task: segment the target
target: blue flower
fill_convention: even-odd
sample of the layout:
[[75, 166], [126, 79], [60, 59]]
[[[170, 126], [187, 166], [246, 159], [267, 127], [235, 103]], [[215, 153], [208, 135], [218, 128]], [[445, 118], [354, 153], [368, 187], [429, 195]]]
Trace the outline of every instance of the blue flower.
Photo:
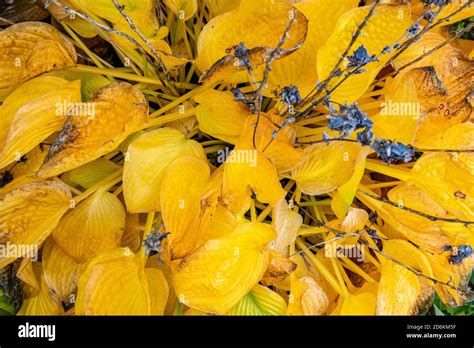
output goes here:
[[[355, 103], [350, 105], [346, 104], [341, 106], [338, 114], [332, 114], [327, 117], [329, 121], [328, 127], [329, 129], [339, 131], [341, 137], [343, 138], [348, 136], [356, 130], [361, 129], [371, 130], [373, 124], [371, 120], [368, 118], [366, 113], [359, 109], [357, 103]], [[332, 102], [326, 102], [326, 105], [330, 105]], [[330, 106], [330, 110], [333, 110]]]
[[470, 257], [472, 254], [472, 246], [470, 245], [460, 245], [460, 246], [456, 248], [450, 245], [444, 247], [445, 252], [446, 251], [451, 251], [451, 256], [449, 257], [449, 261], [451, 264], [455, 264], [457, 265], [461, 264], [464, 259]]
[[432, 5], [441, 7], [447, 5], [449, 1], [450, 0], [422, 0], [423, 3], [425, 3], [424, 8], [428, 7]]
[[407, 29], [407, 36], [408, 38], [412, 38], [417, 35], [420, 32], [421, 28], [417, 21], [416, 23], [411, 26]]
[[239, 88], [233, 88], [232, 87], [231, 92], [234, 96], [234, 100], [238, 102], [240, 102], [246, 105], [252, 112], [255, 111], [255, 104], [248, 98], [243, 94]]
[[287, 104], [291, 105], [295, 105], [301, 102], [302, 100], [301, 96], [297, 87], [298, 86], [293, 86], [288, 86], [283, 88], [280, 94], [280, 96]]
[[248, 57], [249, 51], [246, 47], [243, 42], [242, 42], [237, 45], [233, 46], [234, 54], [240, 60], [241, 66], [245, 66], [248, 70], [252, 70], [252, 69], [249, 58]]
[[144, 241], [143, 244], [145, 249], [146, 255], [150, 255], [152, 253], [161, 253], [161, 245], [162, 241], [166, 238], [169, 233], [151, 232]]
[[414, 148], [410, 145], [406, 145], [398, 142], [382, 139], [376, 139], [371, 147], [376, 153], [378, 158], [385, 162], [390, 164], [396, 162], [403, 162], [407, 163], [412, 161], [416, 154]]
[[347, 56], [348, 61], [349, 61], [347, 66], [349, 69], [358, 68], [359, 68], [370, 63], [371, 62], [378, 61], [377, 56], [375, 55], [370, 56], [364, 45], [361, 45], [358, 49], [354, 51], [353, 55]]

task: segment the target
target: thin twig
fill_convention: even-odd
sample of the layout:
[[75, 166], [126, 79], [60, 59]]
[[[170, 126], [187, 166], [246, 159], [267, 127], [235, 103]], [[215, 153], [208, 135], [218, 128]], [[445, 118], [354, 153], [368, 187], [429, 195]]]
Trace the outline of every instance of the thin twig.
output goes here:
[[255, 126], [253, 132], [253, 143], [255, 149], [256, 147], [256, 134], [260, 119], [261, 110], [262, 104], [262, 93], [263, 89], [267, 87], [267, 82], [271, 69], [270, 67], [276, 57], [277, 52], [279, 51], [285, 42], [289, 32], [293, 24], [296, 20], [296, 16], [297, 14], [296, 9], [293, 9], [291, 13], [291, 17], [282, 36], [281, 36], [277, 46], [271, 51], [269, 56], [266, 62], [262, 80], [259, 84], [258, 88], [254, 91], [253, 100], [257, 100], [257, 118]]
[[367, 243], [362, 243], [366, 246], [383, 257], [393, 262], [420, 277], [422, 277], [431, 281], [438, 285], [443, 285], [453, 289], [461, 293], [465, 293], [465, 289], [459, 288], [453, 285], [448, 282], [444, 282], [437, 279], [424, 274], [424, 273], [413, 268], [407, 265], [402, 262], [395, 259], [389, 255], [383, 252]]
[[168, 78], [168, 73], [164, 64], [157, 50], [140, 31], [135, 24], [133, 20], [125, 11], [125, 5], [120, 5], [117, 0], [112, 0], [115, 6], [122, 16], [126, 20], [130, 27], [142, 40], [147, 46], [150, 50], [153, 56], [157, 61], [159, 65], [160, 70], [158, 71], [165, 73]]
[[359, 192], [367, 196], [379, 201], [390, 205], [406, 211], [423, 217], [431, 221], [440, 221], [454, 223], [461, 223], [467, 225], [474, 224], [474, 221], [463, 220], [456, 218], [447, 218], [439, 217], [424, 213], [415, 209], [403, 206], [397, 203], [385, 198], [359, 189], [358, 192]]
[[[374, 15], [376, 7], [380, 4], [381, 0], [376, 0], [371, 6], [368, 13], [362, 22], [358, 26], [355, 33], [352, 36], [351, 40], [349, 44], [330, 73], [327, 78], [311, 91], [309, 93], [303, 100], [299, 107], [303, 107], [311, 103], [312, 98], [314, 98], [326, 88], [334, 77], [337, 75], [336, 73], [339, 69], [341, 65], [347, 57], [360, 35], [362, 31], [367, 25], [370, 18]], [[311, 95], [314, 93], [314, 96]]]

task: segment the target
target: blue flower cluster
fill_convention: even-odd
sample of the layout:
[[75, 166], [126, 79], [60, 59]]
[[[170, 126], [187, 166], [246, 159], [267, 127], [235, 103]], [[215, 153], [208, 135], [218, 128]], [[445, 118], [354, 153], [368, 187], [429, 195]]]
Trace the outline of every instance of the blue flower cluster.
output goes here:
[[369, 145], [373, 142], [372, 122], [363, 111], [359, 108], [357, 103], [349, 105], [346, 103], [340, 107], [339, 113], [337, 113], [329, 100], [324, 103], [329, 107], [331, 113], [327, 118], [329, 121], [328, 128], [338, 131], [340, 135], [340, 138], [345, 138], [352, 134], [355, 130], [364, 129], [357, 134], [357, 141], [364, 145]]
[[447, 5], [449, 2], [449, 0], [422, 0], [422, 2], [426, 4], [424, 6], [425, 8], [430, 6], [433, 5], [441, 7]]
[[245, 66], [250, 72], [252, 69], [248, 55], [249, 53], [249, 49], [245, 46], [243, 42], [242, 42], [237, 45], [233, 46], [234, 54], [240, 60], [241, 66]]
[[280, 93], [280, 96], [284, 102], [285, 101], [288, 105], [293, 105], [293, 106], [301, 102], [302, 100], [301, 96], [297, 87], [293, 85], [291, 86], [284, 87]]
[[357, 69], [357, 70], [351, 73], [356, 74], [361, 73], [365, 71], [364, 69], [358, 69], [360, 68], [372, 62], [378, 61], [378, 59], [376, 55], [370, 55], [364, 45], [361, 45], [359, 48], [354, 51], [353, 55], [351, 55], [347, 56], [348, 64], [347, 63], [347, 68], [352, 69]]
[[379, 158], [383, 161], [389, 164], [396, 162], [402, 162], [406, 163], [411, 162], [414, 158], [416, 154], [414, 147], [410, 145], [406, 145], [398, 142], [384, 139], [375, 139], [371, 147], [376, 153]]
[[147, 255], [149, 255], [153, 253], [161, 253], [161, 245], [163, 240], [167, 237], [169, 233], [151, 232], [143, 242], [145, 250]]
[[232, 87], [231, 92], [234, 96], [234, 100], [238, 102], [243, 103], [253, 112], [255, 111], [255, 103], [248, 98], [243, 94], [239, 88], [233, 88]]
[[460, 246], [456, 248], [450, 245], [449, 245], [444, 248], [445, 251], [451, 251], [452, 253], [453, 254], [449, 257], [449, 261], [451, 264], [455, 264], [457, 265], [461, 264], [463, 260], [472, 255], [472, 246], [470, 245], [460, 245]]

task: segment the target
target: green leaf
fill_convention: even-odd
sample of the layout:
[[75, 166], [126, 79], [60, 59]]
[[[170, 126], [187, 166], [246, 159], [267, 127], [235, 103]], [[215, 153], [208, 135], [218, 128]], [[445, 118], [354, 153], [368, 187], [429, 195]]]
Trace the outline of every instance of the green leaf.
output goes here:
[[247, 295], [242, 298], [239, 302], [229, 313], [229, 315], [246, 316], [254, 316], [277, 315], [285, 315], [287, 311], [287, 305], [283, 298], [275, 292], [261, 285], [256, 285]]

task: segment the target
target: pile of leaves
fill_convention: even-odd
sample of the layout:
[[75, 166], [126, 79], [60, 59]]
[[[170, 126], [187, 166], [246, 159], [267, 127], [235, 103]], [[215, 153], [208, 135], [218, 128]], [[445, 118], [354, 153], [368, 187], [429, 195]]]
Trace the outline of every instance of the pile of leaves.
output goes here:
[[465, 307], [473, 298], [469, 283], [474, 262], [474, 127], [472, 120], [474, 75], [473, 0], [340, 0], [46, 0], [3, 2], [0, 6], [0, 192], [0, 312], [23, 315], [398, 315], [471, 313]]

